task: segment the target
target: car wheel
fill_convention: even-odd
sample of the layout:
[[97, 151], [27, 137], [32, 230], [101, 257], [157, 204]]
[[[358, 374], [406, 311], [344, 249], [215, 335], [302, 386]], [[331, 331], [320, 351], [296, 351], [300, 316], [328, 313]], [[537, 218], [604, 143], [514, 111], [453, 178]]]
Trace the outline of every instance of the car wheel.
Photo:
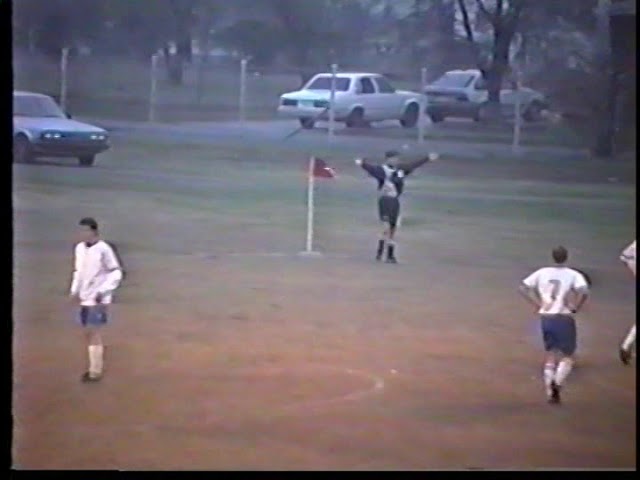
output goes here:
[[494, 116], [492, 111], [491, 106], [488, 102], [483, 102], [485, 103], [480, 104], [473, 117], [474, 122], [481, 122], [489, 120]]
[[315, 121], [311, 118], [307, 117], [306, 117], [298, 119], [302, 128], [307, 129], [313, 129], [315, 125]]
[[13, 144], [13, 157], [15, 163], [30, 163], [33, 161], [33, 157], [32, 148], [30, 143], [26, 136], [21, 134], [14, 137]]
[[86, 155], [88, 156], [82, 156], [78, 158], [79, 162], [79, 165], [83, 167], [89, 167], [94, 165], [95, 160], [95, 156], [91, 155]]
[[412, 128], [416, 126], [418, 122], [419, 114], [419, 108], [417, 104], [411, 103], [406, 109], [400, 122], [401, 126], [405, 128]]
[[363, 127], [367, 125], [364, 119], [364, 110], [359, 107], [351, 111], [345, 122], [348, 128], [354, 128]]
[[523, 115], [523, 119], [528, 122], [533, 122], [541, 120], [542, 116], [543, 106], [538, 102], [533, 101], [525, 111]]
[[435, 123], [439, 123], [444, 121], [446, 117], [444, 115], [436, 113], [431, 113], [429, 115], [431, 122]]

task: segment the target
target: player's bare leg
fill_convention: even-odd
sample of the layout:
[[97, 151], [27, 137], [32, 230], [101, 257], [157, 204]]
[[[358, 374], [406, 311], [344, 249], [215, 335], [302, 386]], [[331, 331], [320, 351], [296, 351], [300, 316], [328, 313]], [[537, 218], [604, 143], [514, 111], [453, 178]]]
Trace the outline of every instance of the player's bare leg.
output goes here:
[[632, 351], [635, 344], [636, 336], [636, 328], [635, 323], [631, 328], [621, 345], [619, 353], [621, 360], [623, 364], [628, 365], [632, 358]]
[[546, 355], [544, 360], [543, 375], [545, 390], [550, 403], [552, 402], [553, 394], [553, 386], [556, 373], [557, 365], [557, 360], [556, 355], [552, 352], [548, 352]]
[[397, 260], [395, 256], [395, 242], [394, 238], [396, 229], [395, 226], [389, 226], [388, 232], [389, 232], [388, 236], [387, 247], [387, 254], [386, 263], [397, 263]]
[[573, 357], [569, 356], [563, 355], [558, 363], [554, 378], [551, 384], [551, 390], [550, 403], [559, 404], [561, 400], [560, 395], [561, 390], [566, 382], [567, 378], [573, 369], [574, 361]]
[[376, 256], [376, 260], [379, 261], [381, 260], [383, 255], [384, 251], [389, 235], [388, 229], [386, 224], [383, 224], [383, 228], [382, 233], [378, 242], [378, 244]]
[[89, 366], [87, 372], [83, 375], [82, 380], [86, 382], [95, 382], [101, 379], [103, 371], [103, 364], [104, 346], [103, 346], [101, 330], [99, 327], [89, 326], [85, 328], [85, 339], [88, 351]]

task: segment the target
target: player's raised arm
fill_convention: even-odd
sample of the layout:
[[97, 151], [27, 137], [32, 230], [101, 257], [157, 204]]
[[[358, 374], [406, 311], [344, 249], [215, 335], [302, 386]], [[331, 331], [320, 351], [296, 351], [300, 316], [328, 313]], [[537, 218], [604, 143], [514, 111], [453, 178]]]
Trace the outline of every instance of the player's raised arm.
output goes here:
[[403, 163], [404, 164], [399, 165], [399, 169], [403, 171], [406, 177], [414, 171], [425, 164], [431, 162], [438, 160], [439, 156], [437, 153], [430, 153], [425, 157], [415, 161]]
[[373, 165], [369, 163], [363, 158], [355, 158], [355, 164], [359, 166], [365, 170], [368, 174], [379, 181], [384, 180], [385, 176], [384, 170], [378, 165]]

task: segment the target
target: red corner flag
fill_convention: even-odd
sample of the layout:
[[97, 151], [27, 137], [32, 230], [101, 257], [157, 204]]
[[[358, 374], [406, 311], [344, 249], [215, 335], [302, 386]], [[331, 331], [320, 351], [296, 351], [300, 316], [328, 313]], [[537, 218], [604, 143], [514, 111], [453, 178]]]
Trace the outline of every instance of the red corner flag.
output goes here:
[[315, 178], [335, 178], [336, 174], [334, 170], [328, 166], [324, 160], [312, 156], [309, 160], [308, 185], [307, 212], [307, 236], [305, 253], [310, 254], [314, 253], [313, 248], [314, 212], [314, 202]]
[[317, 178], [336, 178], [336, 172], [331, 168], [327, 165], [325, 161], [319, 158], [314, 158], [312, 157], [311, 161], [313, 162], [312, 175]]

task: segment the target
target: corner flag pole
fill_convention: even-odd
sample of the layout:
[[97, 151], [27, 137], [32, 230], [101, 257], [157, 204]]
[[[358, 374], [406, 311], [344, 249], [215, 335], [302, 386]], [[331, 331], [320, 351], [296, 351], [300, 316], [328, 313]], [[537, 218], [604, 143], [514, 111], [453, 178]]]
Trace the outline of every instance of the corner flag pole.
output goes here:
[[307, 210], [307, 232], [305, 253], [312, 253], [313, 249], [313, 237], [314, 215], [314, 193], [315, 181], [314, 177], [315, 165], [315, 157], [311, 156], [309, 162], [308, 185]]

